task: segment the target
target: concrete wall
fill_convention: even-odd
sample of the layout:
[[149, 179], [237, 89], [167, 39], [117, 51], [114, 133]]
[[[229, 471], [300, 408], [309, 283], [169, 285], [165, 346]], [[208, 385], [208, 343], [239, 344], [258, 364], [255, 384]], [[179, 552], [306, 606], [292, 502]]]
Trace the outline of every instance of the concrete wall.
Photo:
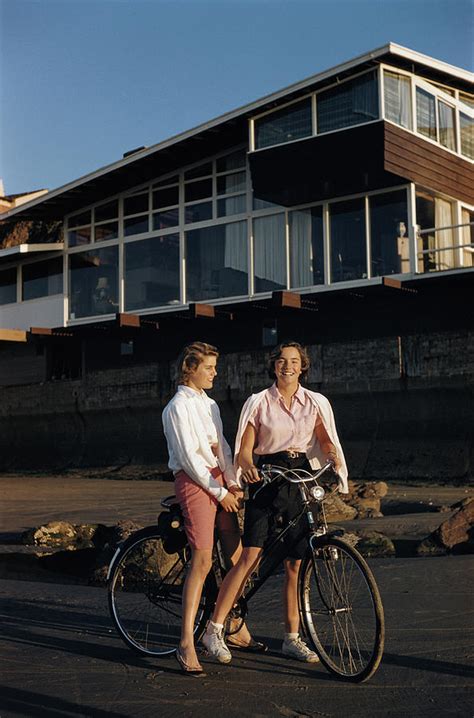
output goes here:
[[[312, 365], [306, 385], [327, 395], [333, 404], [340, 433], [353, 478], [466, 478], [472, 476], [473, 379], [474, 335], [468, 332], [446, 332], [437, 334], [382, 338], [309, 347]], [[0, 388], [0, 468], [39, 470], [72, 466], [118, 465], [128, 463], [148, 464], [166, 462], [166, 449], [161, 427], [161, 410], [174, 391], [173, 366], [167, 363], [89, 373], [83, 381], [65, 381]], [[248, 395], [268, 385], [263, 350], [223, 355], [219, 363], [219, 372], [212, 395], [220, 404], [227, 438], [232, 441], [242, 403]]]
[[59, 327], [64, 325], [64, 295], [55, 295], [53, 296], [15, 303], [0, 306], [0, 327], [4, 328], [28, 330], [32, 327]]

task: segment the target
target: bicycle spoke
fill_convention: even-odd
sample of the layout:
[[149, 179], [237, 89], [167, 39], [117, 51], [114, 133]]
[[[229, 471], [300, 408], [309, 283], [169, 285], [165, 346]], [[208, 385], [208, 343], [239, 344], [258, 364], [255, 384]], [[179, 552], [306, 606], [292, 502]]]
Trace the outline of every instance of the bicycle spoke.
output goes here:
[[300, 582], [300, 598], [303, 614], [303, 620], [308, 636], [328, 669], [350, 680], [364, 680], [374, 672], [379, 663], [383, 646], [383, 613], [376, 585], [362, 557], [353, 549], [337, 539], [329, 539], [306, 560]]
[[[112, 616], [122, 638], [132, 647], [144, 653], [158, 655], [173, 652], [179, 641], [182, 619], [182, 593], [189, 563], [183, 553], [170, 555], [164, 549], [161, 535], [138, 537], [137, 542], [126, 549], [115, 567], [109, 591], [109, 600]], [[196, 621], [196, 630], [201, 624], [206, 610], [206, 596], [205, 591], [199, 605]]]

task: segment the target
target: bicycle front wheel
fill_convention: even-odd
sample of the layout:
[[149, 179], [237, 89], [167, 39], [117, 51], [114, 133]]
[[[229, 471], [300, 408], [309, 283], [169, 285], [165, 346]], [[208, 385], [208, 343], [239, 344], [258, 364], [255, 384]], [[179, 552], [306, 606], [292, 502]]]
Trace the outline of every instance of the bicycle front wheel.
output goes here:
[[365, 560], [357, 551], [340, 539], [328, 537], [308, 552], [301, 567], [299, 582], [300, 609], [306, 634], [325, 667], [331, 672], [349, 681], [362, 682], [369, 679], [377, 669], [382, 657], [384, 642], [384, 617], [381, 599], [375, 580]]
[[[109, 606], [112, 618], [121, 637], [129, 647], [147, 655], [162, 656], [173, 653], [179, 643], [182, 619], [182, 597], [184, 585], [190, 564], [189, 546], [177, 553], [168, 553], [165, 549], [164, 538], [157, 529], [146, 529], [135, 534], [125, 543], [113, 564], [109, 581]], [[196, 639], [201, 636], [212, 609], [211, 595], [215, 596], [215, 577], [211, 572], [206, 581], [196, 616], [195, 631]]]

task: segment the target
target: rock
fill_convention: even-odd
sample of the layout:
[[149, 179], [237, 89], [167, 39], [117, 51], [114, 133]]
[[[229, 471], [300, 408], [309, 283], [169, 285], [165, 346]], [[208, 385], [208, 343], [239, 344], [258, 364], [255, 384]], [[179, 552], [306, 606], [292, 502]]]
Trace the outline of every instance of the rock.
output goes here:
[[460, 507], [455, 514], [441, 524], [437, 531], [440, 543], [450, 549], [457, 545], [469, 542], [472, 536], [474, 521], [474, 498], [463, 499]]
[[64, 521], [53, 521], [39, 527], [31, 529], [22, 534], [22, 542], [28, 545], [37, 545], [62, 546], [74, 542], [76, 538], [76, 531], [74, 525]]
[[447, 553], [447, 549], [441, 546], [434, 540], [430, 537], [428, 537], [419, 543], [416, 549], [416, 554], [423, 557], [426, 556], [435, 556], [444, 555]]
[[364, 557], [386, 557], [395, 556], [395, 547], [391, 539], [378, 532], [365, 532], [357, 543], [357, 549]]
[[338, 521], [351, 520], [357, 517], [357, 509], [353, 507], [344, 501], [336, 493], [325, 500], [324, 505], [327, 520], [331, 522]]
[[449, 551], [468, 553], [474, 552], [474, 498], [469, 497], [454, 505], [458, 507], [454, 514], [447, 519], [429, 536], [420, 543], [417, 549], [417, 555], [437, 555], [445, 553]]

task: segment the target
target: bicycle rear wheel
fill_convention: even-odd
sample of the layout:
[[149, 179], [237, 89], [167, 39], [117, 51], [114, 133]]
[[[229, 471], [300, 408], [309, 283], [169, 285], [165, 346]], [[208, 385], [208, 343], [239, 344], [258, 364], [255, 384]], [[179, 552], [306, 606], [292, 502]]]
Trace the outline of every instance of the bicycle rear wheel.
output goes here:
[[299, 582], [300, 609], [306, 634], [324, 665], [329, 671], [349, 681], [362, 682], [369, 679], [377, 669], [382, 657], [384, 642], [384, 617], [381, 599], [375, 580], [366, 562], [357, 551], [340, 539], [328, 537], [308, 552], [301, 567]]
[[[155, 528], [139, 531], [128, 539], [114, 560], [109, 581], [109, 607], [113, 621], [121, 637], [129, 647], [143, 654], [161, 656], [173, 653], [179, 643], [182, 619], [182, 596], [184, 583], [189, 569], [191, 554], [188, 546], [176, 553], [168, 553], [164, 546], [164, 536]], [[215, 592], [215, 577], [211, 571], [206, 581], [196, 617], [195, 628], [196, 639], [201, 636], [212, 609]]]

